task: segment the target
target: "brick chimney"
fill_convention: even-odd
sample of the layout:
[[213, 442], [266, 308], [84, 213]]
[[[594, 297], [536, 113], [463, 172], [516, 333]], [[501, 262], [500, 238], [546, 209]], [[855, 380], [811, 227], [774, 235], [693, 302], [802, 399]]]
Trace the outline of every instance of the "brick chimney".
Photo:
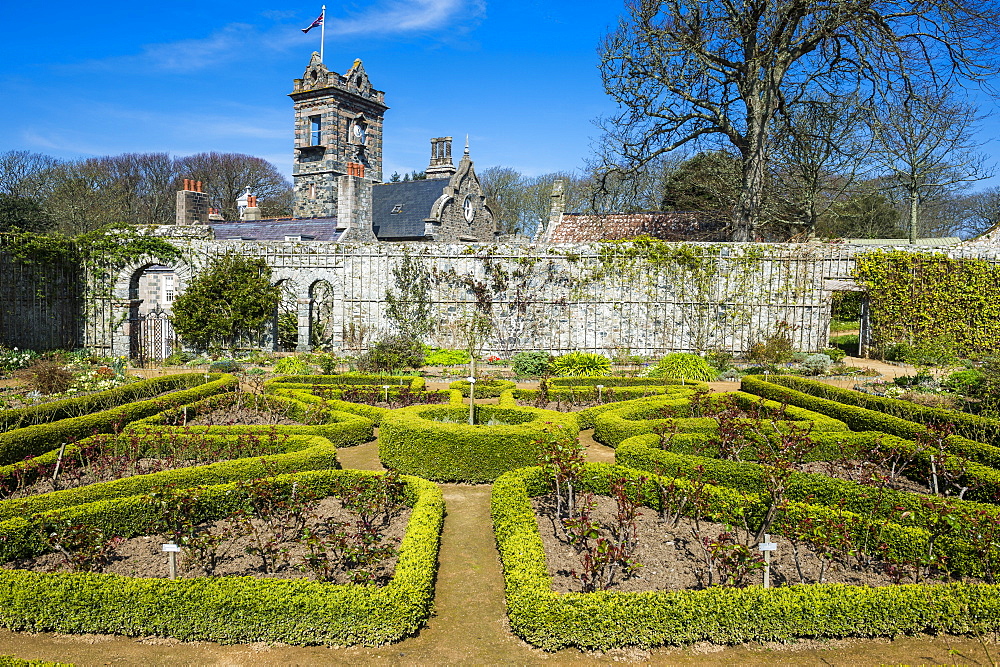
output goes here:
[[445, 178], [449, 178], [457, 172], [452, 160], [452, 137], [450, 137], [431, 138], [431, 157], [426, 173], [428, 179]]
[[246, 221], [256, 221], [261, 219], [260, 212], [260, 208], [258, 207], [256, 195], [248, 195], [246, 207], [242, 209], [241, 220]]
[[208, 195], [202, 191], [202, 182], [191, 179], [183, 179], [183, 189], [177, 192], [175, 224], [180, 225], [187, 225], [204, 224], [208, 222], [209, 218]]

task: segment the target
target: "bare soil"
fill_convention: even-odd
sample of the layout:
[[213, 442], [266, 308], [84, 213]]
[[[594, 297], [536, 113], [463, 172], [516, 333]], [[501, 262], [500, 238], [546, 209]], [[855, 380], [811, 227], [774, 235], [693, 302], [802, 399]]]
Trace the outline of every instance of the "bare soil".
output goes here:
[[206, 462], [193, 459], [173, 459], [143, 458], [136, 460], [127, 460], [123, 459], [111, 465], [105, 465], [98, 468], [91, 466], [65, 470], [54, 482], [49, 475], [15, 491], [8, 496], [1, 497], [3, 500], [29, 497], [33, 495], [80, 487], [96, 483], [115, 480], [136, 475], [147, 474], [205, 464]]
[[870, 484], [873, 476], [885, 479], [886, 486], [891, 489], [913, 493], [925, 494], [931, 492], [927, 485], [902, 476], [892, 477], [892, 471], [884, 467], [865, 461], [848, 460], [844, 461], [820, 461], [807, 463], [800, 466], [799, 471], [806, 473], [820, 474], [861, 484]]
[[[284, 539], [265, 522], [256, 518], [249, 521], [254, 531], [249, 533], [243, 521], [227, 519], [202, 524], [209, 535], [224, 537], [218, 548], [218, 562], [211, 572], [188, 550], [183, 551], [178, 561], [179, 574], [183, 576], [250, 576], [281, 579], [302, 578], [316, 579], [316, 575], [303, 567], [304, 559], [309, 551], [296, 539]], [[165, 536], [147, 535], [124, 540], [115, 545], [109, 564], [94, 571], [138, 578], [164, 578], [169, 576], [169, 561], [161, 546], [168, 540]], [[322, 532], [328, 527], [343, 524], [342, 530], [356, 522], [357, 516], [344, 508], [339, 499], [326, 498], [320, 501], [303, 523], [311, 529]], [[44, 555], [3, 564], [6, 569], [25, 569], [43, 572], [70, 571], [65, 559], [58, 551]], [[405, 508], [391, 515], [382, 528], [383, 544], [391, 545], [395, 553], [402, 540], [412, 510]], [[275, 552], [282, 554], [274, 567], [267, 571], [261, 557], [248, 551], [257, 545], [255, 534], [266, 540], [275, 539]], [[374, 575], [374, 583], [385, 584], [392, 578], [397, 558], [395, 554], [381, 560], [371, 571]], [[350, 571], [338, 568], [328, 581], [339, 584], [350, 583]], [[292, 538], [292, 530], [286, 530], [285, 534]]]
[[[742, 544], [749, 544], [760, 565], [741, 584], [761, 584], [763, 559], [752, 539], [744, 530], [704, 521], [697, 528], [693, 520], [683, 518], [675, 525], [659, 519], [655, 511], [643, 508], [636, 521], [637, 539], [633, 559], [642, 565], [629, 574], [616, 567], [608, 590], [624, 592], [698, 590], [721, 582], [718, 570], [709, 571], [701, 538], [716, 539], [723, 533], [734, 533]], [[804, 545], [793, 546], [789, 541], [779, 536], [772, 536], [772, 541], [779, 545], [777, 550], [771, 553], [771, 585], [775, 587], [800, 583], [818, 583], [823, 569], [823, 582], [875, 586], [891, 585], [895, 582], [878, 567], [864, 567], [852, 559], [850, 563], [823, 561], [813, 550]], [[582, 592], [583, 584], [576, 575], [582, 572], [582, 552], [571, 543], [567, 532], [560, 521], [555, 520], [555, 499], [551, 494], [533, 499], [537, 522], [545, 549], [549, 574], [552, 578], [554, 590], [561, 592]], [[590, 516], [607, 528], [615, 523], [616, 502], [610, 497], [595, 496], [596, 508]], [[798, 554], [801, 573], [795, 563], [795, 550]]]

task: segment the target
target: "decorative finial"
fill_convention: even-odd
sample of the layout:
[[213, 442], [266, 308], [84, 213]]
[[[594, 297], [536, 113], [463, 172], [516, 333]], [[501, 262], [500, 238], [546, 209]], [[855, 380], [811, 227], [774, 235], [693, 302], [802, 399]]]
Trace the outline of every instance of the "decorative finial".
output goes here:
[[469, 136], [467, 132], [464, 151], [464, 155], [468, 156], [469, 154]]

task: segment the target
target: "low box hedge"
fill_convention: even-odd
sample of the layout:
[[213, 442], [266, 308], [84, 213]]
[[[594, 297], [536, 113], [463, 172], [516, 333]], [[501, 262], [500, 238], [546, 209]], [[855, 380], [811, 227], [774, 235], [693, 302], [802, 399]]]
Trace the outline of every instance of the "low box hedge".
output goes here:
[[537, 463], [541, 448], [534, 441], [543, 434], [548, 424], [559, 424], [573, 438], [578, 434], [575, 418], [570, 414], [532, 408], [479, 405], [476, 409], [477, 422], [503, 421], [496, 425], [469, 425], [467, 407], [414, 406], [388, 412], [383, 419], [379, 432], [379, 456], [383, 464], [388, 468], [438, 481], [482, 483], [491, 482], [504, 472]]
[[685, 399], [699, 392], [708, 392], [708, 385], [702, 385], [704, 389], [696, 385], [671, 387], [664, 395], [645, 396], [598, 405], [583, 409], [576, 412], [579, 425], [582, 430], [594, 428], [596, 416], [606, 412], [628, 407], [643, 405], [650, 401], [671, 401]]
[[[388, 408], [321, 397], [313, 393], [310, 387], [303, 385], [288, 385], [287, 387], [279, 385], [273, 385], [266, 390], [271, 395], [288, 397], [312, 405], [320, 405], [327, 408], [358, 415], [371, 419], [376, 426], [380, 425], [383, 417], [389, 410]], [[450, 395], [448, 404], [453, 406], [462, 404], [462, 398], [461, 392], [454, 390], [447, 390]], [[515, 405], [512, 400], [510, 405]]]
[[[481, 380], [476, 382], [475, 387], [475, 398], [493, 398], [498, 397], [505, 391], [516, 389], [516, 383], [510, 380], [496, 379], [492, 380]], [[458, 380], [449, 384], [449, 389], [460, 391], [463, 397], [468, 397], [470, 384], [467, 380]]]
[[[216, 395], [190, 404], [178, 406], [132, 423], [126, 428], [125, 432], [142, 432], [148, 429], [182, 429], [186, 432], [219, 434], [236, 433], [274, 433], [282, 435], [320, 435], [340, 446], [349, 446], [371, 441], [374, 437], [374, 422], [360, 415], [344, 412], [321, 404], [313, 406], [293, 398], [273, 395], [258, 395], [236, 392]], [[293, 420], [320, 421], [316, 424], [289, 425], [182, 425], [185, 413], [191, 419], [229, 405], [238, 400], [245, 401], [256, 409], [280, 411]]]
[[[854, 431], [879, 431], [912, 441], [927, 431], [925, 425], [873, 410], [819, 397], [767, 380], [760, 376], [743, 376], [741, 390], [772, 400], [809, 409], [843, 421]], [[1000, 468], [1000, 448], [953, 434], [946, 439], [951, 452], [994, 468]]]
[[121, 428], [131, 422], [148, 417], [162, 411], [167, 407], [186, 404], [239, 386], [237, 377], [227, 374], [210, 374], [206, 383], [204, 374], [193, 374], [203, 383], [190, 388], [169, 393], [154, 399], [130, 403], [106, 410], [85, 415], [16, 429], [0, 435], [0, 465], [4, 465], [42, 454], [59, 446], [63, 443], [81, 439], [96, 433], [109, 433]]
[[0, 411], [0, 433], [14, 429], [76, 417], [156, 396], [163, 393], [194, 387], [205, 383], [204, 373], [184, 373], [141, 380], [112, 389], [98, 392], [49, 402], [38, 405]]
[[826, 383], [795, 376], [768, 376], [767, 381], [814, 396], [879, 412], [908, 421], [926, 424], [951, 424], [956, 434], [972, 440], [983, 442], [995, 446], [1000, 446], [1000, 419], [990, 418], [950, 409], [923, 406], [910, 401], [874, 395], [849, 389], [837, 387]]
[[[677, 444], [686, 452], [660, 450], [657, 435], [640, 435], [626, 440], [616, 449], [615, 460], [617, 464], [658, 474], [680, 477], [702, 476], [711, 483], [757, 494], [767, 492], [767, 483], [762, 465], [752, 461], [731, 461], [690, 453], [691, 445], [683, 442]], [[920, 500], [931, 496], [886, 488], [877, 490], [870, 486], [821, 474], [794, 472], [788, 477], [786, 495], [790, 500], [831, 506], [841, 504], [845, 510], [866, 516], [890, 519], [905, 525], [926, 526], [926, 509]], [[817, 448], [810, 460], [827, 460], [838, 453], [839, 445], [849, 447], [877, 444], [883, 447], [913, 447], [911, 442], [877, 433], [819, 434], [813, 440], [825, 440], [826, 447]], [[979, 495], [993, 498], [999, 489], [1000, 472], [978, 465], [968, 478], [979, 472], [988, 474]], [[1000, 509], [995, 505], [973, 502], [949, 498], [958, 508], [971, 513], [984, 511], [1000, 520]], [[902, 512], [909, 512], [909, 516], [899, 519]]]
[[295, 384], [344, 386], [349, 385], [357, 385], [377, 387], [388, 385], [393, 386], [407, 386], [413, 391], [422, 391], [426, 385], [426, 380], [421, 376], [404, 376], [349, 374], [339, 374], [337, 375], [320, 375], [280, 376], [269, 380], [265, 385], [286, 385]]
[[595, 387], [599, 385], [616, 388], [627, 387], [680, 387], [703, 388], [706, 392], [709, 386], [700, 382], [675, 378], [624, 377], [620, 376], [608, 376], [604, 377], [553, 377], [546, 380], [550, 387]]
[[[664, 396], [681, 397], [693, 394], [698, 389], [690, 384], [684, 386], [678, 385], [659, 386], [651, 385], [610, 387], [599, 390], [592, 386], [550, 386], [547, 390], [548, 400], [573, 402], [603, 400], [607, 404], [649, 397], [660, 397]], [[525, 389], [517, 388], [512, 390], [515, 398], [526, 401], [536, 401], [542, 393], [540, 389]]]
[[[689, 399], [661, 399], [651, 398], [624, 407], [603, 411], [594, 418], [594, 439], [605, 446], [615, 447], [627, 438], [646, 433], [653, 433], [656, 426], [674, 423], [681, 432], [689, 433], [698, 432], [714, 435], [718, 427], [717, 421], [710, 417], [684, 417], [685, 410], [690, 403]], [[790, 419], [777, 422], [778, 428], [792, 425], [811, 426], [813, 432], [848, 431], [847, 426], [842, 422], [819, 413], [793, 406], [786, 406], [783, 411]], [[783, 406], [775, 401], [764, 400], [742, 392], [726, 392], [711, 395], [710, 400], [718, 401], [728, 397], [734, 398], [739, 406], [745, 408], [762, 407], [779, 411]], [[675, 418], [657, 418], [662, 408], [670, 408], [682, 414]]]
[[[891, 636], [920, 632], [985, 632], [1000, 629], [1000, 586], [967, 583], [871, 587], [836, 584], [792, 585], [769, 589], [716, 587], [697, 591], [554, 593], [530, 497], [548, 492], [547, 473], [540, 468], [526, 468], [503, 475], [494, 483], [490, 509], [504, 573], [508, 615], [513, 631], [532, 645], [551, 650], [570, 646], [602, 650], [629, 646], [648, 647], [704, 641], [727, 644], [755, 641], [787, 641], [802, 637]], [[733, 511], [760, 512], [759, 500], [723, 488], [709, 487], [711, 511], [722, 519]], [[892, 557], [913, 558], [927, 545], [926, 531], [889, 523]], [[626, 468], [587, 463], [582, 488], [607, 495], [612, 478], [625, 476], [635, 479], [640, 473]], [[789, 511], [799, 516], [819, 516], [831, 509], [791, 503]], [[644, 504], [656, 508], [654, 484], [649, 480], [643, 489]]]
[[[375, 646], [399, 640], [418, 631], [431, 612], [444, 505], [440, 489], [431, 482], [405, 476], [408, 502], [413, 508], [391, 582], [384, 586], [331, 584], [317, 581], [242, 577], [204, 577], [188, 579], [146, 579], [95, 573], [40, 573], [23, 570], [0, 570], [0, 625], [15, 630], [173, 637], [186, 641], [197, 640], [227, 643], [278, 642], [300, 645], [318, 644]], [[125, 537], [147, 534], [153, 516], [140, 495], [90, 503], [63, 510], [62, 515]], [[274, 478], [282, 485], [296, 484], [330, 494], [343, 480], [381, 474], [361, 471], [312, 471]], [[22, 518], [0, 522], [0, 544], [5, 560], [38, 552], [38, 546], [27, 533], [27, 521]], [[233, 483], [207, 487], [204, 519], [221, 517], [241, 505]]]
[[[0, 501], [0, 520], [92, 502], [146, 493], [159, 485], [174, 484], [180, 487], [223, 483], [297, 471], [335, 469], [339, 467], [336, 455], [336, 445], [323, 436], [295, 435], [279, 439], [274, 454], [227, 460], [208, 464], [134, 476], [22, 498]], [[0, 479], [6, 479], [19, 464], [0, 468]], [[54, 451], [37, 458], [45, 462], [54, 461], [58, 453]], [[66, 451], [65, 456], [72, 456], [78, 445], [71, 445]], [[234, 436], [211, 436], [222, 438], [234, 438]], [[181, 434], [180, 438], [190, 437]]]

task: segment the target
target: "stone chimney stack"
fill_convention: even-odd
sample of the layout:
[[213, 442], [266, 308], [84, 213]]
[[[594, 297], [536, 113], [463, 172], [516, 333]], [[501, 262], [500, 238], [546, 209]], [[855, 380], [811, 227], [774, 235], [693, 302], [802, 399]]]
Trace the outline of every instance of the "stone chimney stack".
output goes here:
[[208, 195], [202, 191], [202, 182], [184, 178], [182, 191], [177, 191], [175, 225], [187, 225], [204, 224], [208, 222], [209, 218]]
[[566, 202], [565, 199], [565, 189], [566, 183], [564, 179], [558, 179], [553, 182], [551, 194], [550, 212], [547, 226], [538, 229], [535, 237], [536, 241], [546, 242], [550, 239], [553, 232], [560, 224], [565, 211]]
[[428, 179], [437, 178], [449, 178], [457, 172], [452, 160], [452, 136], [435, 138], [431, 139], [431, 157], [426, 173]]
[[362, 243], [378, 241], [373, 231], [372, 208], [372, 182], [366, 178], [364, 164], [348, 162], [347, 173], [337, 177], [338, 192], [337, 209], [337, 229], [342, 231], [338, 241], [345, 243]]
[[252, 195], [247, 195], [247, 205], [242, 209], [241, 220], [246, 221], [255, 221], [260, 220], [260, 210], [258, 206], [256, 196]]

